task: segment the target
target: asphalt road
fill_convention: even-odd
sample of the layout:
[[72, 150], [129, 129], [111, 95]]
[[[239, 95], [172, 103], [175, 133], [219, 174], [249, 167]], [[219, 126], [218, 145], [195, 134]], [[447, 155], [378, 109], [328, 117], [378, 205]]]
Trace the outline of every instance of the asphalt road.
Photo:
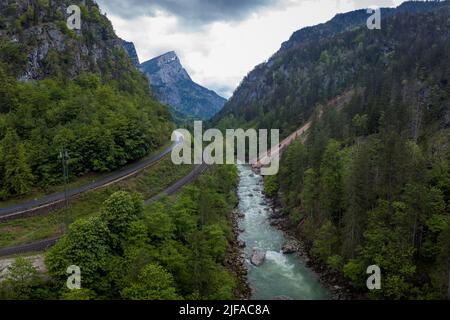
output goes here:
[[[173, 150], [175, 146], [182, 142], [182, 136], [178, 136], [176, 141], [169, 147], [168, 147], [158, 154], [141, 160], [135, 163], [129, 165], [117, 171], [111, 173], [95, 181], [74, 189], [69, 189], [68, 194], [69, 198], [72, 198], [83, 193], [107, 186], [122, 180], [158, 162]], [[64, 201], [65, 197], [64, 191], [58, 193], [52, 194], [39, 199], [28, 201], [8, 207], [0, 208], [0, 220], [12, 219], [15, 217], [20, 218], [27, 212], [36, 210], [36, 209], [52, 205], [56, 203]]]
[[[42, 240], [27, 244], [6, 248], [0, 249], [0, 257], [4, 257], [18, 254], [22, 254], [32, 252], [43, 251], [54, 245], [62, 236], [55, 236], [50, 238]], [[205, 164], [201, 164], [196, 166], [190, 173], [176, 182], [165, 190], [159, 194], [145, 201], [145, 204], [149, 204], [153, 202], [158, 200], [164, 196], [169, 195], [173, 195], [186, 185], [194, 181], [195, 179], [209, 168], [209, 166]]]

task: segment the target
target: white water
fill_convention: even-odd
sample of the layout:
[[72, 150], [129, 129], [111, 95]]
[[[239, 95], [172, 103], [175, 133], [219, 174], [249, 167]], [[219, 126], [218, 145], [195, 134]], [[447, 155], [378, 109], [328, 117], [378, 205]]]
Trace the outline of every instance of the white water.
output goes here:
[[[285, 240], [282, 232], [270, 225], [268, 218], [271, 213], [271, 209], [267, 204], [263, 191], [263, 178], [256, 174], [247, 166], [239, 166], [240, 180], [238, 191], [239, 199], [239, 211], [245, 214], [245, 218], [240, 221], [240, 228], [245, 230], [240, 235], [240, 239], [246, 242], [245, 254], [248, 271], [248, 280], [253, 291], [252, 299], [270, 299], [281, 296], [286, 296], [298, 300], [329, 299], [331, 295], [319, 283], [315, 274], [307, 268], [302, 258], [295, 255], [284, 255], [281, 250]], [[267, 252], [265, 263], [257, 268], [250, 263], [250, 258], [255, 248], [261, 249]]]

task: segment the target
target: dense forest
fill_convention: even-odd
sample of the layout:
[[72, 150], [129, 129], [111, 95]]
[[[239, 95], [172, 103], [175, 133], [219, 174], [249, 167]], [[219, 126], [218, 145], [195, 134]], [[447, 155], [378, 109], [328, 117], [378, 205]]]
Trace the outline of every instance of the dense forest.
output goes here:
[[[259, 66], [246, 77], [223, 110], [212, 122], [220, 128], [246, 127], [279, 128], [285, 137], [308, 121], [312, 123], [307, 135], [287, 148], [283, 153], [279, 174], [265, 179], [266, 194], [278, 200], [283, 212], [302, 239], [314, 260], [348, 280], [356, 291], [366, 295], [367, 266], [378, 265], [382, 270], [382, 287], [367, 294], [374, 299], [448, 299], [450, 260], [450, 143], [450, 2], [427, 2], [408, 2], [396, 9], [385, 10], [382, 30], [369, 30], [363, 25], [367, 16], [363, 10], [339, 15], [330, 22], [296, 32], [268, 62]], [[135, 68], [111, 26], [94, 1], [38, 0], [0, 0], [0, 200], [29, 195], [35, 188], [45, 189], [62, 181], [59, 152], [64, 145], [68, 150], [71, 177], [113, 170], [150, 153], [165, 143], [173, 128], [170, 113], [154, 99], [144, 76]], [[18, 258], [0, 284], [0, 299], [144, 299], [185, 299], [200, 300], [238, 298], [238, 280], [230, 268], [230, 243], [233, 239], [231, 212], [238, 202], [236, 194], [238, 175], [236, 166], [214, 166], [176, 195], [145, 206], [141, 193], [115, 192], [87, 218], [76, 220], [57, 244], [45, 253], [46, 274], [42, 274], [26, 259]], [[81, 30], [70, 31], [66, 25], [66, 6], [75, 3], [81, 7], [84, 22]], [[70, 290], [66, 287], [69, 265], [79, 266], [82, 271], [82, 290]]]
[[[142, 196], [119, 191], [107, 199], [98, 213], [89, 218], [76, 221], [70, 226], [70, 230], [58, 244], [47, 252], [45, 261], [48, 271], [49, 279], [43, 278], [29, 261], [19, 258], [13, 265], [7, 277], [0, 285], [0, 299], [61, 299], [78, 300], [101, 299], [162, 300], [187, 299], [236, 299], [236, 276], [226, 267], [228, 241], [232, 239], [230, 214], [237, 202], [235, 190], [237, 182], [237, 169], [233, 166], [217, 166], [201, 177], [192, 185], [186, 188], [174, 199], [167, 198], [144, 208]], [[82, 290], [68, 290], [66, 286], [67, 278], [66, 268], [71, 265], [78, 265], [82, 271]]]
[[[226, 128], [235, 126], [280, 129], [282, 136], [286, 136], [296, 130], [310, 118], [317, 106], [357, 88], [382, 86], [384, 78], [378, 76], [379, 72], [389, 79], [388, 73], [396, 79], [390, 79], [389, 95], [379, 98], [398, 99], [421, 112], [425, 107], [423, 103], [429, 97], [434, 96], [433, 90], [438, 90], [436, 97], [441, 98], [441, 92], [448, 90], [448, 81], [449, 68], [447, 56], [449, 32], [449, 1], [439, 2], [404, 2], [396, 9], [381, 10], [383, 27], [379, 30], [368, 30], [365, 23], [369, 16], [364, 9], [338, 15], [329, 22], [297, 31], [267, 62], [258, 66], [245, 77], [221, 112], [213, 119], [216, 125]], [[449, 123], [442, 102], [434, 115]]]
[[70, 156], [69, 164], [71, 177], [80, 176], [89, 172], [103, 172], [115, 169], [129, 162], [143, 157], [166, 142], [173, 128], [170, 115], [166, 109], [154, 99], [148, 88], [148, 81], [133, 65], [114, 32], [110, 23], [100, 12], [98, 6], [92, 1], [74, 2], [80, 5], [83, 21], [82, 30], [68, 30], [66, 7], [75, 1], [30, 1], [11, 1], [1, 0], [0, 5], [1, 12], [0, 21], [1, 28], [0, 37], [0, 199], [25, 195], [37, 187], [45, 190], [48, 186], [62, 182], [61, 165], [59, 157], [61, 148], [64, 144]]
[[[405, 299], [446, 299], [448, 294], [450, 262], [450, 218], [449, 203], [450, 195], [449, 154], [450, 52], [450, 7], [444, 7], [435, 11], [413, 15], [395, 15], [385, 20], [383, 29], [375, 33], [365, 28], [348, 31], [326, 42], [302, 50], [313, 53], [318, 61], [317, 68], [327, 65], [327, 74], [336, 69], [348, 70], [347, 61], [362, 71], [349, 77], [344, 81], [352, 84], [352, 90], [345, 91], [346, 99], [341, 103], [322, 103], [319, 98], [311, 117], [313, 124], [305, 140], [291, 145], [283, 155], [279, 175], [266, 179], [266, 189], [269, 195], [278, 197], [286, 214], [297, 228], [298, 235], [304, 239], [314, 257], [329, 268], [341, 273], [358, 289], [366, 288], [366, 268], [371, 265], [378, 265], [382, 272], [382, 289], [369, 292], [370, 298]], [[289, 121], [287, 109], [276, 109], [279, 121]], [[336, 88], [331, 85], [323, 87], [334, 93]], [[339, 84], [336, 78], [328, 84]], [[296, 56], [300, 60], [303, 53]]]

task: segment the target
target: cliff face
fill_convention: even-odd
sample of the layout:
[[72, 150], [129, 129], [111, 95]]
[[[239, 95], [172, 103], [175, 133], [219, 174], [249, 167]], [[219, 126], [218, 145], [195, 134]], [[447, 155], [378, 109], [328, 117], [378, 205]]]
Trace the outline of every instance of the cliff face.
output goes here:
[[[131, 65], [122, 46], [122, 40], [116, 36], [109, 20], [101, 14], [98, 5], [92, 0], [79, 1], [67, 0], [45, 0], [41, 1], [33, 0], [0, 0], [0, 7], [1, 16], [0, 23], [0, 40], [15, 43], [20, 46], [20, 50], [26, 57], [25, 62], [17, 72], [18, 79], [27, 80], [38, 80], [50, 76], [61, 76], [72, 78], [85, 72], [100, 73], [104, 75], [125, 61], [125, 69]], [[70, 30], [67, 26], [67, 19], [71, 14], [67, 14], [67, 8], [71, 5], [78, 5], [81, 10], [81, 30]]]
[[[167, 142], [173, 130], [173, 125], [167, 108], [156, 101], [150, 91], [147, 78], [135, 67], [122, 46], [122, 40], [115, 35], [111, 24], [93, 0], [0, 0], [0, 199], [24, 195], [39, 187], [46, 189], [49, 185], [61, 183], [61, 166], [58, 158], [62, 145], [66, 145], [71, 158], [71, 175], [81, 176], [87, 173], [111, 171], [145, 156]], [[67, 23], [69, 16], [67, 9], [72, 5], [78, 5], [81, 13], [81, 25], [79, 30], [71, 30]], [[11, 175], [5, 174], [8, 166], [17, 172]], [[12, 162], [16, 154], [20, 155], [20, 162]]]
[[140, 66], [140, 63], [135, 46], [133, 42], [129, 42], [125, 40], [121, 40], [122, 42], [122, 46], [125, 50], [133, 63], [136, 67], [137, 68], [141, 67]]
[[[365, 27], [367, 19], [370, 15], [364, 9], [338, 15], [328, 22], [315, 26], [302, 29], [294, 33], [267, 62], [259, 65], [247, 75], [224, 107], [215, 117], [215, 121], [230, 118], [242, 123], [255, 122], [262, 128], [280, 128], [287, 134], [295, 130], [310, 117], [317, 104], [322, 104], [356, 87], [366, 87], [368, 83], [367, 77], [373, 69], [381, 65], [380, 72], [389, 72], [397, 68], [395, 59], [401, 49], [414, 42], [419, 48], [420, 42], [415, 40], [421, 30], [419, 26], [423, 23], [422, 18], [435, 19], [427, 14], [447, 10], [450, 2], [406, 2], [397, 8], [382, 9], [382, 30], [369, 30]], [[403, 88], [404, 102], [412, 105], [416, 104], [408, 91], [430, 90], [426, 88], [414, 88], [412, 84]], [[411, 36], [408, 44], [404, 37], [391, 32], [395, 28], [402, 28], [405, 34]], [[412, 74], [415, 66], [408, 62], [404, 69]], [[405, 25], [408, 20], [414, 21], [417, 26], [406, 29]], [[445, 32], [446, 28], [436, 31], [436, 37]], [[388, 32], [395, 34], [388, 36]]]
[[141, 71], [148, 77], [152, 89], [160, 101], [172, 107], [175, 112], [183, 114], [187, 116], [202, 119], [208, 119], [215, 115], [223, 106], [226, 100], [218, 95], [213, 91], [207, 89], [193, 82], [186, 70], [182, 66], [175, 52], [172, 51], [141, 64]]

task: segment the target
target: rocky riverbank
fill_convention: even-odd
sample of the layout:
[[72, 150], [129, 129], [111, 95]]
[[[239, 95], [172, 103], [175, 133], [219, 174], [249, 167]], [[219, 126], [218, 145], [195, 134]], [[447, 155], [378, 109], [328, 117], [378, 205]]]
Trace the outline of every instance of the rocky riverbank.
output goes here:
[[307, 247], [298, 231], [298, 226], [292, 223], [287, 215], [284, 215], [281, 209], [281, 204], [275, 199], [268, 198], [268, 205], [274, 210], [270, 217], [270, 224], [285, 234], [286, 241], [282, 249], [283, 253], [288, 254], [295, 254], [301, 257], [305, 261], [306, 265], [318, 275], [320, 283], [332, 293], [334, 299], [339, 300], [349, 300], [362, 299], [366, 298], [362, 294], [357, 292], [349, 282], [349, 281], [344, 278], [342, 274], [331, 270], [325, 265], [310, 255], [310, 248]]
[[231, 213], [232, 229], [232, 239], [228, 248], [227, 257], [226, 261], [228, 270], [229, 270], [236, 275], [237, 283], [235, 294], [236, 297], [242, 300], [246, 300], [250, 299], [251, 295], [251, 289], [248, 283], [247, 276], [247, 269], [245, 263], [245, 255], [243, 251], [245, 247], [245, 243], [239, 239], [239, 235], [241, 231], [239, 228], [239, 219], [243, 219], [243, 215], [236, 209]]

